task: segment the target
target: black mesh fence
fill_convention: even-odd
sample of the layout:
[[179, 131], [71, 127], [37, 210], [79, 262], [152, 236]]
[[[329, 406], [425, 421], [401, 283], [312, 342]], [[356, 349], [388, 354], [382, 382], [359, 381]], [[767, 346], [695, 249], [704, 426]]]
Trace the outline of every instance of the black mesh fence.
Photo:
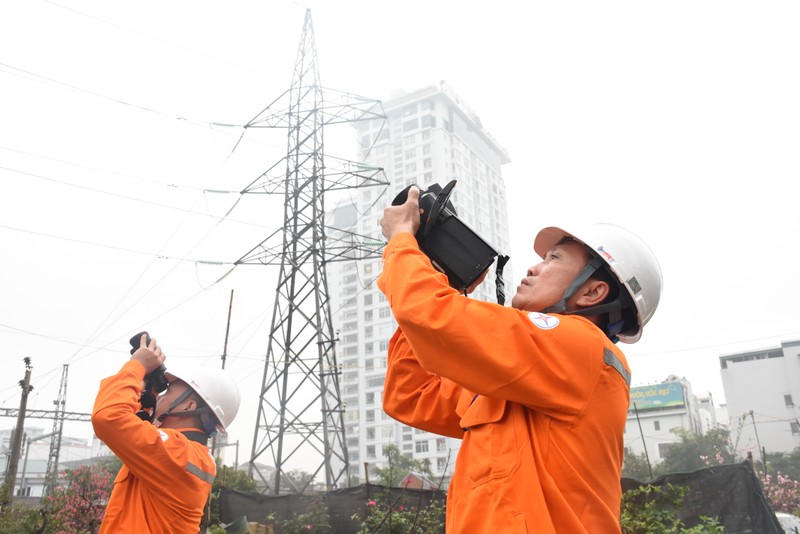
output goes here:
[[739, 464], [723, 465], [703, 469], [690, 473], [668, 474], [646, 483], [626, 478], [622, 478], [622, 490], [626, 491], [646, 485], [663, 486], [670, 484], [688, 489], [681, 507], [673, 512], [689, 527], [701, 524], [701, 516], [716, 518], [724, 528], [725, 534], [782, 534], [783, 532], [774, 513], [768, 504], [761, 490], [760, 483], [749, 462]]
[[[682, 507], [672, 511], [689, 527], [701, 524], [703, 516], [716, 518], [724, 528], [725, 534], [783, 534], [782, 529], [761, 490], [760, 483], [748, 461], [738, 464], [715, 466], [689, 473], [669, 474], [646, 483], [623, 477], [622, 490], [626, 491], [647, 485], [664, 486], [669, 484], [687, 488]], [[410, 509], [424, 509], [434, 500], [443, 508], [447, 497], [444, 491], [392, 488], [368, 484], [315, 495], [285, 495], [275, 496], [239, 491], [223, 488], [219, 498], [222, 523], [230, 523], [244, 516], [250, 521], [267, 523], [266, 517], [271, 514], [279, 521], [285, 521], [305, 513], [321, 498], [327, 508], [329, 523], [335, 534], [351, 534], [359, 531], [360, 519], [366, 515], [370, 500], [390, 501], [395, 509], [400, 505]], [[283, 534], [276, 527], [275, 534]]]
[[[383, 502], [390, 502], [395, 509], [401, 506], [413, 510], [425, 510], [432, 501], [436, 501], [442, 509], [445, 505], [446, 495], [445, 491], [425, 490], [406, 488], [387, 488], [379, 485], [365, 484], [350, 488], [335, 490], [317, 495], [298, 495], [294, 494], [274, 496], [222, 488], [219, 499], [220, 507], [220, 518], [223, 523], [230, 523], [244, 516], [251, 522], [267, 523], [266, 517], [271, 514], [278, 522], [289, 520], [308, 511], [316, 500], [322, 499], [327, 509], [330, 526], [334, 534], [351, 534], [358, 531], [361, 523], [360, 519], [366, 516], [370, 500], [379, 500]], [[282, 534], [279, 529], [275, 527], [275, 534]], [[357, 519], [351, 519], [355, 515]]]

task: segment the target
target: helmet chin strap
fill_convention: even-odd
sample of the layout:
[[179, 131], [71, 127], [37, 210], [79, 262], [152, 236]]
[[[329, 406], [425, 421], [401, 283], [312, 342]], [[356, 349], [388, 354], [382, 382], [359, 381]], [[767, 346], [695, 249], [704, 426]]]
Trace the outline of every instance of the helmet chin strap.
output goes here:
[[590, 278], [602, 265], [602, 260], [594, 256], [591, 261], [581, 270], [566, 289], [560, 301], [542, 310], [545, 313], [565, 313], [567, 306], [567, 300], [573, 296], [580, 286]]
[[567, 300], [572, 297], [582, 284], [586, 282], [603, 264], [601, 258], [593, 257], [591, 261], [580, 271], [567, 288], [560, 301], [544, 309], [543, 313], [559, 313], [572, 315], [589, 316], [597, 315], [608, 313], [609, 317], [605, 333], [614, 343], [618, 343], [618, 335], [621, 331], [624, 325], [622, 314], [623, 303], [620, 297], [611, 302], [579, 310], [567, 311]]
[[194, 392], [187, 388], [173, 401], [165, 412], [157, 417], [156, 420], [159, 426], [167, 417], [199, 415], [203, 431], [210, 437], [213, 437], [217, 432], [216, 428], [217, 424], [214, 417], [211, 415], [211, 409], [206, 406], [192, 410], [188, 410], [179, 412], [173, 412], [174, 409], [188, 398]]

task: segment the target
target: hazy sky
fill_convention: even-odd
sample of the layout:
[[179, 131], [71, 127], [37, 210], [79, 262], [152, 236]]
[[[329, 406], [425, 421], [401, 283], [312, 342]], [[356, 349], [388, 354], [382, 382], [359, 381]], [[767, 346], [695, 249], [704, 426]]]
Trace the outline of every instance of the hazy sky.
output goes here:
[[[795, 2], [607, 2], [323, 1], [139, 2], [9, 0], [0, 4], [0, 355], [4, 359], [0, 398], [3, 408], [18, 408], [24, 356], [34, 361], [30, 409], [53, 409], [64, 364], [69, 364], [68, 411], [90, 412], [100, 378], [114, 373], [128, 357], [128, 337], [146, 327], [159, 339], [172, 364], [220, 364], [230, 297], [234, 293], [226, 366], [241, 383], [244, 403], [230, 437], [241, 442], [240, 462], [249, 458], [275, 289], [276, 267], [231, 265], [283, 223], [277, 199], [235, 194], [284, 155], [285, 133], [243, 131], [242, 127], [289, 87], [306, 9], [311, 8], [322, 85], [386, 101], [399, 89], [411, 90], [445, 80], [481, 118], [484, 126], [509, 153], [512, 162], [502, 169], [508, 191], [514, 280], [535, 260], [530, 245], [539, 227], [609, 221], [631, 228], [649, 243], [661, 261], [665, 284], [661, 305], [640, 342], [625, 348], [637, 386], [661, 381], [671, 374], [688, 377], [697, 393], [711, 392], [718, 403], [724, 401], [718, 359], [721, 354], [771, 347], [800, 338], [798, 272], [800, 104], [800, 6]], [[327, 153], [347, 158], [356, 154], [350, 131], [326, 131]], [[91, 436], [89, 423], [67, 425], [71, 435]], [[29, 420], [26, 426], [53, 427], [51, 420]], [[16, 420], [3, 417], [0, 428], [11, 428]]]

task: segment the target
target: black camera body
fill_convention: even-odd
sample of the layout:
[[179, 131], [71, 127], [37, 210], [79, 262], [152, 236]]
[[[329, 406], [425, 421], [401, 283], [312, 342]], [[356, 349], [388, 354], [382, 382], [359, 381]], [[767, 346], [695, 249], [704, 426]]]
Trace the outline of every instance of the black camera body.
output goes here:
[[[450, 285], [461, 292], [465, 292], [492, 264], [498, 252], [462, 221], [458, 218], [454, 207], [449, 198], [457, 180], [452, 180], [443, 189], [437, 184], [433, 184], [426, 190], [420, 192], [419, 205], [422, 210], [420, 226], [415, 236], [421, 249], [430, 259], [435, 268], [446, 274]], [[392, 205], [400, 205], [406, 202], [410, 186], [399, 193], [392, 202]]]
[[[157, 369], [146, 375], [144, 391], [149, 392], [154, 391], [158, 394], [166, 390], [169, 384], [165, 375], [166, 369], [165, 365], [161, 364]], [[131, 356], [140, 346], [142, 334], [146, 336], [146, 342], [148, 346], [152, 339], [146, 330], [135, 335], [129, 340], [132, 347], [130, 351]]]

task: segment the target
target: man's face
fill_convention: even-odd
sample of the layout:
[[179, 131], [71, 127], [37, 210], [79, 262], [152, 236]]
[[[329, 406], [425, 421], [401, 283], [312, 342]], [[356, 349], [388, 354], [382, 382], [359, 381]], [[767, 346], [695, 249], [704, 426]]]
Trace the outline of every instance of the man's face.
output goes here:
[[542, 311], [560, 300], [569, 285], [588, 262], [588, 255], [584, 245], [573, 241], [558, 244], [549, 251], [543, 261], [529, 268], [526, 277], [522, 279], [512, 300], [512, 306], [523, 311]]
[[[170, 383], [168, 389], [163, 394], [158, 397], [154, 417], [154, 421], [159, 416], [168, 410], [173, 401], [179, 397], [189, 386], [181, 380], [175, 380]], [[189, 402], [188, 398], [183, 403]], [[173, 412], [178, 411], [177, 407]]]

